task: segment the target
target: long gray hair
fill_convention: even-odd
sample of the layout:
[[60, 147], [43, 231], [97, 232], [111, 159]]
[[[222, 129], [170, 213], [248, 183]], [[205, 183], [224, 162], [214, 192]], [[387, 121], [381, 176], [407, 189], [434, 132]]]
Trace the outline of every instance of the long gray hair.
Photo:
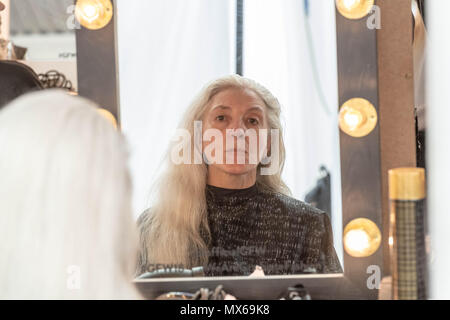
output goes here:
[[140, 297], [132, 282], [138, 250], [138, 237], [137, 230], [131, 211], [131, 188], [127, 165], [127, 152], [123, 138], [106, 119], [97, 112], [97, 106], [88, 100], [71, 96], [62, 91], [54, 89], [26, 95], [17, 99], [0, 111], [0, 257], [0, 299], [134, 299]]

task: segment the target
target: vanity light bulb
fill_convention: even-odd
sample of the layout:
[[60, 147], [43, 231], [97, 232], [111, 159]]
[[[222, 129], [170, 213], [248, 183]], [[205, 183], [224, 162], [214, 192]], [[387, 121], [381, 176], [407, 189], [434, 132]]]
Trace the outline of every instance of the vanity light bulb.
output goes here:
[[342, 131], [349, 135], [353, 137], [362, 137], [368, 135], [376, 127], [377, 121], [377, 114], [376, 110], [372, 104], [368, 100], [361, 98], [354, 98], [345, 102], [340, 109], [339, 116], [339, 125]]
[[364, 120], [362, 113], [357, 110], [350, 110], [344, 114], [344, 121], [346, 122], [347, 126], [353, 130], [354, 130], [359, 127], [360, 127]]
[[345, 227], [344, 231], [344, 235], [343, 239], [345, 251], [351, 256], [356, 257], [367, 257], [371, 255], [378, 250], [381, 243], [381, 233], [379, 229], [375, 223], [368, 219], [364, 218], [360, 218], [353, 220]]
[[82, 18], [88, 20], [86, 21], [91, 22], [93, 21], [99, 17], [99, 13], [100, 9], [96, 6], [92, 4], [87, 4], [81, 8], [81, 14]]
[[369, 236], [364, 230], [351, 230], [346, 234], [345, 239], [345, 241], [348, 248], [349, 248], [353, 251], [359, 252], [363, 252], [368, 249], [370, 245], [370, 241]]
[[341, 15], [349, 19], [358, 19], [362, 18], [368, 14], [371, 10], [374, 4], [374, 0], [336, 0], [336, 6]]
[[360, 4], [361, 0], [343, 0], [342, 2], [343, 6], [349, 10], [353, 9], [355, 7], [359, 4]]
[[88, 29], [95, 30], [101, 29], [107, 25], [111, 21], [113, 13], [113, 6], [110, 0], [78, 0], [76, 3], [75, 12], [75, 16], [82, 26]]

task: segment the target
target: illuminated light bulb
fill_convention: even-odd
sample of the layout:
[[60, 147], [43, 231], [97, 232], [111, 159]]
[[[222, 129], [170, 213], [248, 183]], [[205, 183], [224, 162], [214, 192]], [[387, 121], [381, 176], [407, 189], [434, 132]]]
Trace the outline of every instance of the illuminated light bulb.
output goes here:
[[75, 15], [77, 19], [83, 27], [93, 30], [97, 30], [102, 28], [106, 26], [111, 20], [113, 15], [113, 6], [110, 0], [78, 0], [76, 3]]
[[391, 235], [389, 238], [389, 246], [392, 246], [393, 244], [394, 243], [393, 238]]
[[117, 129], [118, 127], [117, 121], [113, 114], [109, 111], [105, 109], [101, 108], [98, 108], [97, 111], [105, 118]]
[[381, 233], [379, 229], [375, 223], [368, 219], [364, 218], [353, 219], [350, 223], [348, 223], [344, 230], [344, 235], [343, 239], [345, 251], [351, 256], [356, 257], [367, 257], [371, 255], [378, 250], [381, 243]]
[[347, 9], [351, 9], [353, 8], [361, 2], [360, 0], [343, 0], [342, 3]]
[[98, 7], [98, 6], [91, 4], [87, 4], [81, 8], [81, 14], [82, 18], [86, 20], [91, 23], [93, 21], [98, 18], [100, 14], [100, 10]]
[[351, 230], [346, 234], [345, 239], [347, 246], [348, 247], [352, 248], [352, 250], [359, 252], [361, 252], [368, 249], [370, 245], [369, 235], [363, 230]]
[[363, 114], [357, 110], [354, 110], [350, 109], [349, 111], [345, 113], [344, 118], [344, 120], [350, 129], [354, 130], [360, 126], [363, 122], [365, 120]]
[[349, 19], [358, 19], [362, 18], [368, 14], [371, 10], [374, 4], [374, 0], [336, 0], [336, 6], [341, 15]]
[[365, 99], [361, 98], [353, 98], [344, 103], [340, 109], [339, 116], [339, 125], [342, 131], [349, 135], [353, 137], [362, 137], [368, 135], [376, 127], [377, 121], [377, 113], [375, 108], [370, 102]]

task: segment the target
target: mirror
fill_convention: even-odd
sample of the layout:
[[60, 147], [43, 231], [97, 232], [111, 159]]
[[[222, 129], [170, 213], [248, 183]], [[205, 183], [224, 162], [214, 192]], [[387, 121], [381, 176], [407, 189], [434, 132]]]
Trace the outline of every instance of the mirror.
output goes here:
[[[374, 272], [374, 281], [388, 269], [388, 221], [386, 167], [397, 155], [384, 148], [387, 140], [400, 139], [387, 146], [394, 150], [410, 141], [417, 141], [417, 162], [425, 157], [418, 137], [403, 135], [398, 108], [390, 108], [394, 100], [408, 114], [410, 104], [396, 99], [410, 94], [415, 80], [415, 103], [421, 103], [422, 81], [424, 24], [420, 25], [416, 9], [423, 10], [415, 1], [413, 36], [414, 69], [405, 70], [401, 62], [410, 52], [409, 9], [390, 2], [378, 1], [386, 21], [396, 21], [398, 14], [403, 12], [402, 30], [393, 30], [391, 23], [380, 32], [369, 27], [359, 14], [365, 12], [373, 0], [360, 1], [358, 7], [348, 1], [242, 0], [215, 2], [204, 0], [131, 1], [117, 0], [91, 0], [106, 4], [101, 28], [83, 28], [73, 31], [73, 1], [35, 1], [8, 1], [8, 38], [16, 45], [19, 62], [27, 64], [41, 75], [50, 70], [61, 70], [76, 84], [77, 67], [79, 75], [79, 94], [93, 100], [119, 118], [119, 128], [127, 138], [133, 184], [134, 214], [141, 231], [141, 252], [135, 281], [155, 291], [179, 280], [159, 280], [154, 278], [217, 276], [186, 281], [178, 288], [187, 288], [194, 283], [235, 282], [240, 284], [259, 283], [261, 288], [287, 286], [282, 280], [311, 279], [338, 286], [334, 280], [349, 280], [360, 285], [369, 298], [377, 294], [367, 282], [370, 269]], [[415, 105], [417, 129], [424, 136], [423, 107]], [[343, 14], [339, 3], [359, 10], [358, 16]], [[409, 89], [389, 91], [406, 78], [411, 80]], [[402, 151], [401, 163], [410, 163], [415, 154]], [[217, 164], [221, 156], [239, 163]], [[241, 155], [244, 161], [257, 161], [244, 164], [238, 162]], [[405, 128], [412, 129], [412, 123], [405, 121]], [[222, 276], [244, 276], [224, 280]], [[380, 121], [385, 118], [382, 136]], [[87, 4], [88, 13], [96, 14]], [[229, 139], [238, 145], [228, 146]], [[407, 39], [401, 43], [391, 39]], [[3, 23], [0, 36], [5, 35]], [[394, 78], [385, 80], [386, 73]], [[274, 275], [261, 280], [262, 275]]]
[[[291, 198], [309, 202], [323, 210], [331, 223], [332, 230], [323, 231], [334, 241], [334, 250], [342, 268], [343, 259], [339, 133], [337, 114], [337, 79], [335, 10], [334, 1], [309, 1], [307, 8], [302, 1], [255, 0], [214, 2], [201, 0], [187, 2], [183, 0], [133, 2], [120, 0], [116, 2], [119, 15], [117, 20], [120, 91], [120, 114], [122, 130], [130, 144], [130, 164], [134, 187], [134, 213], [142, 224], [142, 213], [160, 203], [161, 198], [152, 186], [165, 168], [164, 156], [189, 105], [204, 86], [212, 80], [242, 70], [243, 76], [253, 79], [268, 89], [278, 100], [281, 106], [281, 123], [286, 153], [286, 159], [282, 179], [293, 194], [289, 197], [281, 197], [287, 206], [295, 207], [297, 214], [305, 213], [303, 205]], [[240, 270], [233, 272], [212, 272], [205, 275], [250, 275], [261, 263], [264, 274], [289, 274], [317, 272], [315, 268], [268, 270], [271, 261], [298, 264], [309, 255], [300, 256], [308, 240], [321, 242], [323, 238], [312, 240], [310, 232], [303, 233], [304, 224], [295, 225], [294, 220], [273, 218], [260, 225], [256, 216], [229, 223], [242, 227], [236, 230], [219, 217], [237, 211], [272, 215], [280, 208], [269, 205], [266, 209], [254, 209], [246, 203], [241, 207], [233, 205], [217, 208], [212, 204], [207, 204], [209, 216], [213, 210], [220, 222], [211, 228], [221, 233], [222, 241], [232, 240], [224, 250], [230, 249], [233, 253], [228, 261]], [[141, 264], [147, 266], [139, 270], [139, 274], [174, 267], [180, 267], [186, 275], [199, 275], [202, 271], [197, 264], [187, 265], [176, 261], [170, 253], [164, 261], [152, 261], [147, 255], [141, 256]], [[197, 230], [189, 238], [187, 229], [184, 242], [182, 233], [169, 228], [174, 234], [153, 251], [180, 251], [180, 261], [188, 261], [181, 256], [190, 249], [177, 247], [174, 243], [192, 243], [194, 247], [202, 230]], [[182, 181], [167, 180], [163, 184], [170, 184], [169, 193], [164, 194], [168, 206], [176, 201], [194, 206], [198, 203], [181, 200], [177, 191]], [[265, 107], [258, 96], [251, 95], [249, 103], [238, 106], [245, 108], [252, 104]], [[290, 232], [302, 234], [304, 243], [299, 246], [299, 238], [285, 236]], [[193, 221], [187, 205], [183, 221]], [[192, 195], [195, 185], [185, 189], [186, 195]], [[229, 112], [238, 118], [244, 115], [233, 109]], [[212, 193], [220, 196], [225, 188], [219, 188]], [[215, 101], [215, 106], [227, 102], [224, 96], [221, 101]], [[144, 244], [151, 247], [154, 243], [150, 241]], [[170, 224], [165, 221], [161, 230]], [[281, 236], [275, 239], [276, 229]], [[171, 276], [160, 272], [160, 277]], [[256, 246], [251, 243], [262, 245], [262, 250]], [[270, 195], [262, 200], [273, 199]], [[336, 267], [329, 272], [337, 272]]]
[[14, 0], [10, 2], [10, 17], [9, 38], [16, 48], [17, 59], [31, 67], [38, 74], [40, 74], [40, 79], [50, 86], [57, 85], [76, 91], [77, 85], [76, 52], [76, 45], [75, 28], [70, 27], [73, 20], [74, 1], [70, 0], [42, 0], [38, 1], [28, 0]]

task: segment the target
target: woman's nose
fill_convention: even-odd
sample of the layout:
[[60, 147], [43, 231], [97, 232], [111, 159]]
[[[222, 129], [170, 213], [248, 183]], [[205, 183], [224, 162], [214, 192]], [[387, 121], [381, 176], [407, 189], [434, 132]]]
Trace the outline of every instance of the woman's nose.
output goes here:
[[229, 129], [231, 129], [235, 131], [235, 132], [239, 132], [239, 134], [244, 134], [246, 129], [247, 129], [243, 120], [241, 119], [236, 119], [236, 120], [230, 123]]
[[236, 128], [238, 129], [232, 129], [232, 134], [231, 132], [232, 136], [234, 136], [240, 138], [245, 136], [245, 129], [241, 128]]

